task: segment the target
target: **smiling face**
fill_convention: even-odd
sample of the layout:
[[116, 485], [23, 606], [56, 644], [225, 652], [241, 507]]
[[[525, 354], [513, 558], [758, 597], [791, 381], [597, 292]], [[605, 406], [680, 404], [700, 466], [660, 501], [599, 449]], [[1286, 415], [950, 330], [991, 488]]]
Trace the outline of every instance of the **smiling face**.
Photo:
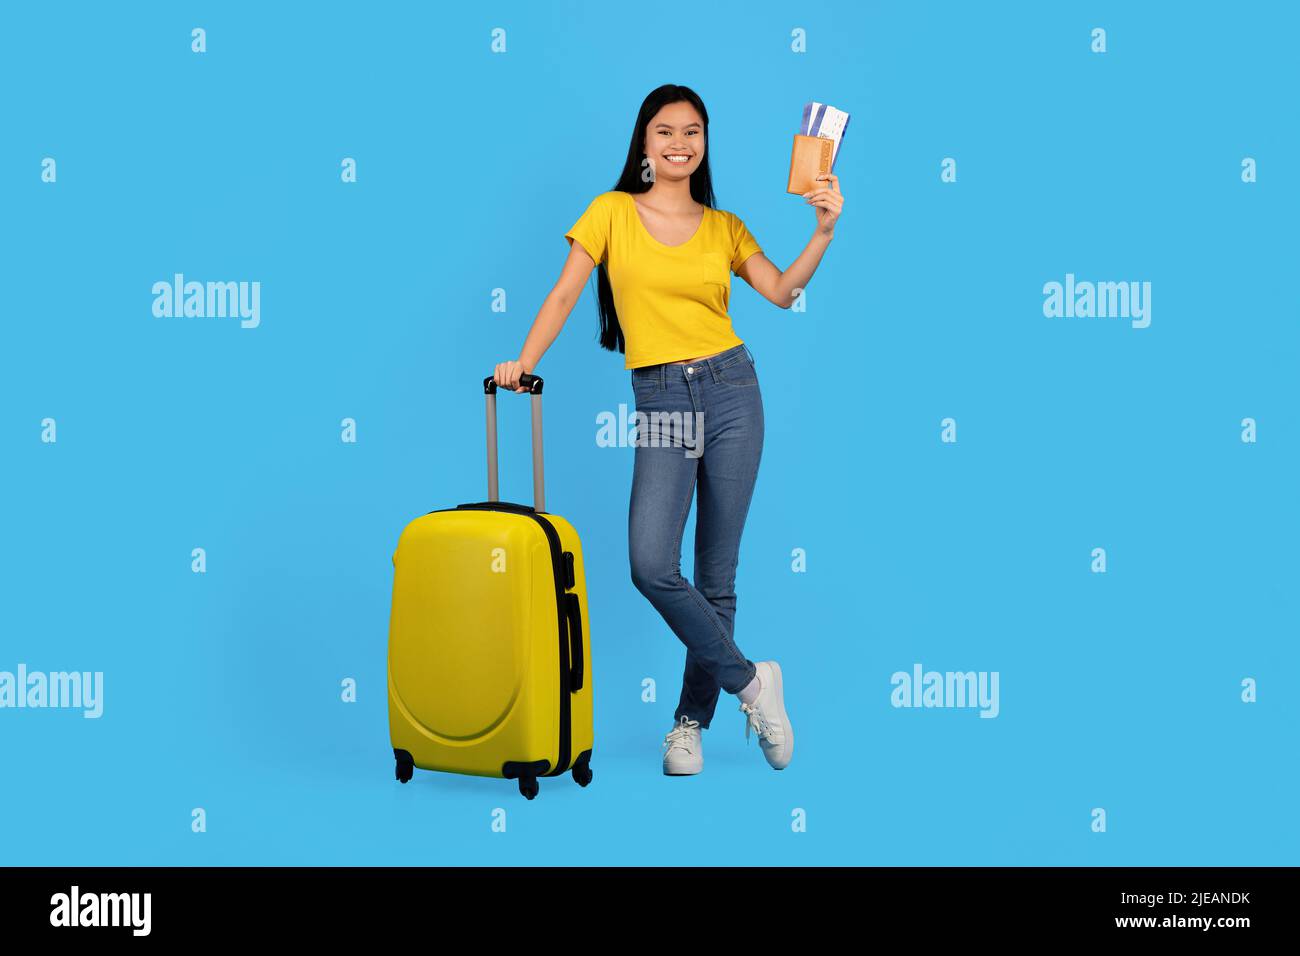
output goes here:
[[645, 153], [652, 165], [656, 178], [676, 179], [688, 179], [701, 163], [705, 152], [704, 124], [701, 116], [689, 102], [683, 101], [666, 105], [650, 120], [645, 132]]

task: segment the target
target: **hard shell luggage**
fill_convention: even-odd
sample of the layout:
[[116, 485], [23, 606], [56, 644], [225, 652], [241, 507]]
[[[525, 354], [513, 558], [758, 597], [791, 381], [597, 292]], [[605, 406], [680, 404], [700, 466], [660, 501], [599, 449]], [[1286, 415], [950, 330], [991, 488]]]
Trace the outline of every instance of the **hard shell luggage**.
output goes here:
[[410, 522], [401, 534], [393, 560], [395, 569], [388, 652], [388, 691], [390, 734], [399, 782], [409, 782], [415, 768], [516, 779], [521, 793], [531, 801], [539, 791], [538, 778], [569, 772], [584, 787], [592, 780], [593, 703], [587, 597], [580, 537], [565, 518], [545, 512], [542, 437], [542, 378], [524, 373], [520, 382], [531, 394], [534, 506], [498, 501], [496, 383], [490, 375], [484, 382], [487, 422], [488, 500], [431, 512]]

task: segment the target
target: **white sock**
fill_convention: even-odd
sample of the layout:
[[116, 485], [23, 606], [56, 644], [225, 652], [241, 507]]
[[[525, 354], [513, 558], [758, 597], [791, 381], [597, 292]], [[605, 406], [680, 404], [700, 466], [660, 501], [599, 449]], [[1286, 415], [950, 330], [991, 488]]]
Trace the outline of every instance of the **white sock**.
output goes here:
[[738, 695], [743, 703], [750, 704], [758, 697], [761, 689], [761, 685], [757, 672], [754, 677], [748, 685], [739, 691]]

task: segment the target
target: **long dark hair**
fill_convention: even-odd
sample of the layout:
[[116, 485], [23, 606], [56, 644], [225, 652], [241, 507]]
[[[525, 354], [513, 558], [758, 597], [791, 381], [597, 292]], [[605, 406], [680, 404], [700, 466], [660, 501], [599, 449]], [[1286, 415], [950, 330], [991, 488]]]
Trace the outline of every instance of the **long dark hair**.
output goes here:
[[[684, 101], [689, 102], [699, 114], [703, 122], [705, 149], [701, 162], [690, 178], [690, 192], [694, 200], [709, 208], [715, 207], [709, 162], [710, 146], [708, 135], [708, 113], [700, 97], [688, 87], [672, 84], [666, 84], [651, 92], [642, 103], [636, 119], [623, 169], [613, 190], [636, 194], [648, 191], [652, 184], [642, 178], [643, 161], [645, 157], [646, 128], [651, 119], [666, 105]], [[617, 315], [611, 285], [605, 263], [599, 263], [597, 278], [600, 326], [599, 343], [604, 349], [625, 353], [625, 340]]]

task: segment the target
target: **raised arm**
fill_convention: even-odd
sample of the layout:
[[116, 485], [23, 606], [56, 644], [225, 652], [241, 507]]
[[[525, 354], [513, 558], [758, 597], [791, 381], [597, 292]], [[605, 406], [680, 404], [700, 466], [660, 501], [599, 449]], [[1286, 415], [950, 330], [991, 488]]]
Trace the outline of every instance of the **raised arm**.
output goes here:
[[807, 203], [815, 208], [817, 225], [805, 248], [786, 270], [781, 271], [761, 252], [750, 255], [736, 272], [762, 296], [781, 308], [788, 309], [792, 306], [797, 292], [805, 288], [818, 267], [825, 251], [834, 237], [834, 228], [843, 206], [843, 197], [839, 188], [838, 177], [831, 175], [817, 177], [828, 180], [828, 186], [803, 194]]

